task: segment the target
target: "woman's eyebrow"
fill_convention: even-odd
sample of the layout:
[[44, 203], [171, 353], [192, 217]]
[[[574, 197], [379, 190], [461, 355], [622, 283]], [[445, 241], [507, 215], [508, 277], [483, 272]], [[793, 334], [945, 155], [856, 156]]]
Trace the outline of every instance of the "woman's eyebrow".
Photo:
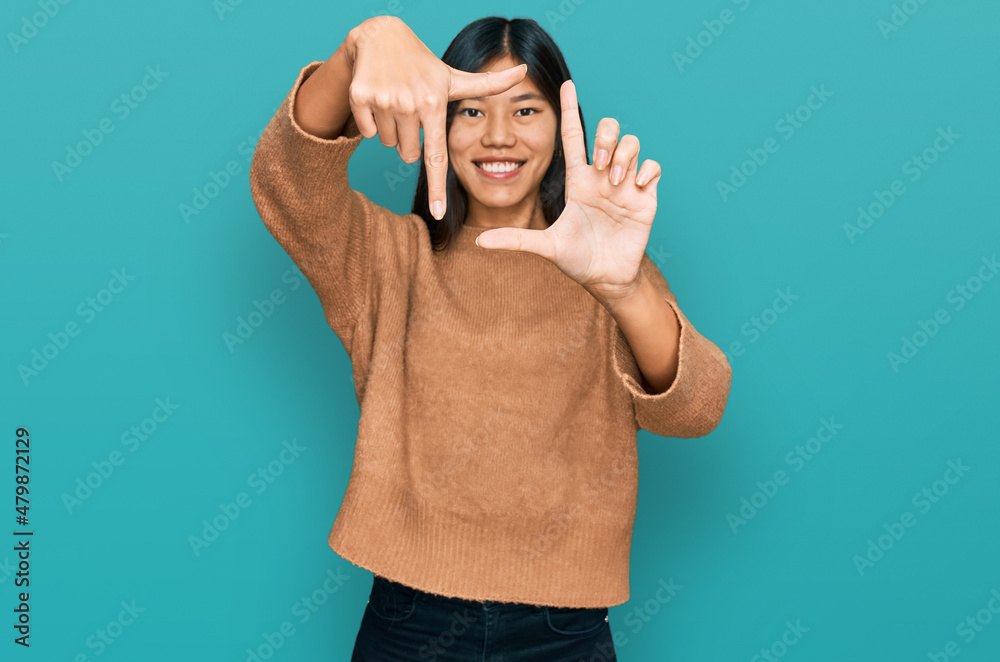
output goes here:
[[[533, 93], [527, 93], [513, 97], [508, 101], [511, 103], [516, 103], [531, 99], [545, 100], [543, 96]], [[474, 101], [485, 102], [485, 97], [470, 97], [465, 100]]]

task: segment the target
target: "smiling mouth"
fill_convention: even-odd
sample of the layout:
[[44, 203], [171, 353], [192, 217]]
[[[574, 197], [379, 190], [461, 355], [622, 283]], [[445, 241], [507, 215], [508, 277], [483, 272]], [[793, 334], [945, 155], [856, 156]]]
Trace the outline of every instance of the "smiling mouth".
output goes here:
[[480, 169], [487, 173], [496, 174], [501, 174], [517, 170], [524, 165], [527, 161], [493, 162], [486, 163], [473, 161], [474, 164]]

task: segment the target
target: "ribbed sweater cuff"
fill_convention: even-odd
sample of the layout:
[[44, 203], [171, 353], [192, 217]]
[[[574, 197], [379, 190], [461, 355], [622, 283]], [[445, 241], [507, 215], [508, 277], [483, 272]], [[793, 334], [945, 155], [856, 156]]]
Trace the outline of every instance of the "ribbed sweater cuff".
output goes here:
[[670, 387], [659, 395], [650, 393], [626, 338], [618, 323], [612, 317], [612, 353], [613, 369], [631, 395], [635, 411], [636, 427], [664, 437], [699, 437], [709, 434], [720, 422], [728, 396], [731, 380], [731, 369], [725, 356], [717, 346], [698, 332], [671, 297], [663, 297], [677, 317], [680, 327], [677, 374]]

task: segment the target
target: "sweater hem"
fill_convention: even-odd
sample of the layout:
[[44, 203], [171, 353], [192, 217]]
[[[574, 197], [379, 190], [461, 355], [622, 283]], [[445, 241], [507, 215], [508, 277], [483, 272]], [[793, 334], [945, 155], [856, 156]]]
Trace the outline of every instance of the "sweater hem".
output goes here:
[[[351, 545], [350, 535], [335, 523], [328, 538], [328, 545], [338, 555], [353, 565], [398, 583], [435, 595], [478, 602], [484, 601], [568, 608], [608, 608], [626, 603], [629, 599], [628, 581], [626, 572], [624, 593], [617, 591], [608, 592], [602, 595], [586, 594], [593, 584], [583, 580], [578, 583], [583, 588], [580, 595], [569, 594], [565, 599], [550, 599], [543, 596], [545, 580], [551, 578], [551, 574], [540, 571], [538, 581], [528, 581], [532, 589], [539, 589], [528, 593], [520, 593], [494, 585], [490, 586], [480, 575], [465, 584], [480, 586], [482, 590], [467, 590], [456, 585], [449, 585], [447, 580], [435, 580], [419, 569], [413, 572], [392, 568], [391, 563], [359, 550]], [[595, 566], [595, 573], [607, 573], [607, 567]], [[462, 582], [462, 576], [456, 576], [456, 581]], [[604, 577], [603, 582], [611, 583]]]

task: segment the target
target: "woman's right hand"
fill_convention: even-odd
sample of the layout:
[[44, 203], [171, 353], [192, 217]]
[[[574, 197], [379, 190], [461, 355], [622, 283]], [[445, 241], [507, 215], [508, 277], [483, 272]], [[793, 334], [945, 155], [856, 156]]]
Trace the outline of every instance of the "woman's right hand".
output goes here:
[[430, 211], [439, 221], [445, 213], [448, 158], [446, 126], [447, 102], [455, 100], [502, 93], [523, 80], [528, 67], [523, 65], [492, 73], [468, 73], [449, 67], [432, 53], [403, 21], [393, 16], [375, 16], [352, 29], [348, 56], [353, 72], [349, 93], [351, 111], [360, 133], [368, 139], [378, 134], [383, 145], [396, 148], [401, 158], [408, 163], [418, 161], [421, 152], [419, 128], [424, 130], [424, 159], [427, 172]]

